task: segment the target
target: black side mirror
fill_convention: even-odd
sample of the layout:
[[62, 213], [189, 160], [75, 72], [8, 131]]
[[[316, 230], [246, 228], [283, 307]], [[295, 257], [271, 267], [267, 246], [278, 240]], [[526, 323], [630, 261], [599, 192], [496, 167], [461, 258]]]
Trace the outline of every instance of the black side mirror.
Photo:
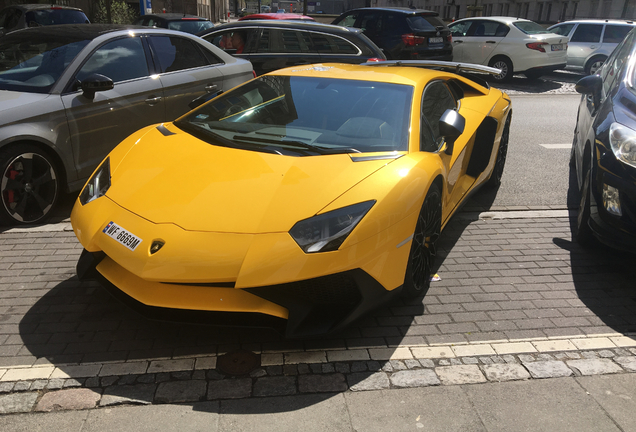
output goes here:
[[579, 93], [586, 95], [591, 95], [593, 100], [594, 107], [597, 109], [600, 103], [602, 94], [601, 92], [603, 83], [602, 78], [598, 75], [590, 75], [581, 79], [576, 83], [575, 90]]
[[92, 74], [82, 81], [81, 80], [80, 86], [82, 90], [85, 97], [92, 100], [94, 97], [96, 92], [109, 90], [114, 88], [114, 84], [112, 80], [104, 75], [98, 74]]
[[454, 142], [464, 131], [465, 127], [465, 118], [455, 110], [447, 109], [441, 117], [439, 121], [439, 131], [441, 136], [445, 139], [447, 144], [445, 151], [446, 154], [452, 154]]

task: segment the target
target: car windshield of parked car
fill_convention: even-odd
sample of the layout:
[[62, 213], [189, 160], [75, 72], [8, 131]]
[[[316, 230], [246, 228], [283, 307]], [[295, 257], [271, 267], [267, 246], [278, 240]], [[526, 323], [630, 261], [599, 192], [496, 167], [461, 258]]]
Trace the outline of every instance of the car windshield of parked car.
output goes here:
[[76, 56], [90, 41], [66, 32], [65, 36], [53, 37], [49, 34], [33, 34], [28, 29], [10, 34], [0, 39], [0, 90], [9, 90], [25, 92], [47, 93], [59, 78], [70, 63]]
[[540, 34], [551, 33], [547, 29], [536, 23], [532, 21], [518, 21], [513, 23], [513, 25], [523, 32], [530, 35], [536, 34]]
[[167, 24], [169, 29], [174, 30], [195, 34], [206, 30], [214, 27], [213, 23], [209, 21], [201, 20], [181, 20], [179, 21], [171, 21]]
[[413, 91], [413, 86], [377, 82], [326, 78], [278, 76], [263, 76], [220, 96], [176, 121], [176, 125], [185, 131], [213, 144], [229, 146], [258, 151], [297, 156], [342, 153], [408, 151], [409, 116]]
[[434, 31], [439, 28], [444, 28], [446, 27], [445, 23], [436, 16], [429, 16], [417, 15], [407, 17], [407, 21], [410, 27], [414, 31]]
[[34, 10], [26, 13], [25, 21], [29, 27], [48, 25], [65, 24], [81, 24], [90, 22], [85, 14], [81, 11], [69, 9], [46, 9], [42, 10]]

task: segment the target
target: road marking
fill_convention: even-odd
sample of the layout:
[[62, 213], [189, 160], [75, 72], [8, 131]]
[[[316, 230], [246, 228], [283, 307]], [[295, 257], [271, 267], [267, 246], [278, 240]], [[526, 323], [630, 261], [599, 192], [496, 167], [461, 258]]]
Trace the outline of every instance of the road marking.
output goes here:
[[572, 145], [571, 142], [570, 144], [541, 144], [539, 145], [547, 149], [571, 149]]

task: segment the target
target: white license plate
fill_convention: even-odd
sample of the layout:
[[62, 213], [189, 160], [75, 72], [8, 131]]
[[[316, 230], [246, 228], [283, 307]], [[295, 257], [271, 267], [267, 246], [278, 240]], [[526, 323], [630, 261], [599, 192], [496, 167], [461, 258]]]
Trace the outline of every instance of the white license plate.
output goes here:
[[429, 44], [436, 44], [443, 43], [443, 37], [431, 37], [433, 38], [429, 38]]
[[105, 234], [132, 251], [134, 251], [138, 245], [142, 242], [142, 239], [138, 237], [111, 221], [103, 230]]
[[552, 44], [551, 46], [551, 50], [554, 51], [562, 51], [563, 49], [563, 44]]

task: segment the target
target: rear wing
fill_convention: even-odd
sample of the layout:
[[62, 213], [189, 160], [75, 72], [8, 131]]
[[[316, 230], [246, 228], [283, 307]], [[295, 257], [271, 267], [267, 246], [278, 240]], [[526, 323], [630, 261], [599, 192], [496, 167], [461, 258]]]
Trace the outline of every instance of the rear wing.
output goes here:
[[370, 66], [403, 66], [418, 67], [454, 73], [460, 75], [469, 79], [486, 88], [490, 88], [490, 83], [472, 74], [482, 74], [497, 75], [501, 74], [501, 70], [496, 68], [476, 64], [429, 60], [388, 60], [386, 61], [375, 61], [363, 63], [361, 65]]

